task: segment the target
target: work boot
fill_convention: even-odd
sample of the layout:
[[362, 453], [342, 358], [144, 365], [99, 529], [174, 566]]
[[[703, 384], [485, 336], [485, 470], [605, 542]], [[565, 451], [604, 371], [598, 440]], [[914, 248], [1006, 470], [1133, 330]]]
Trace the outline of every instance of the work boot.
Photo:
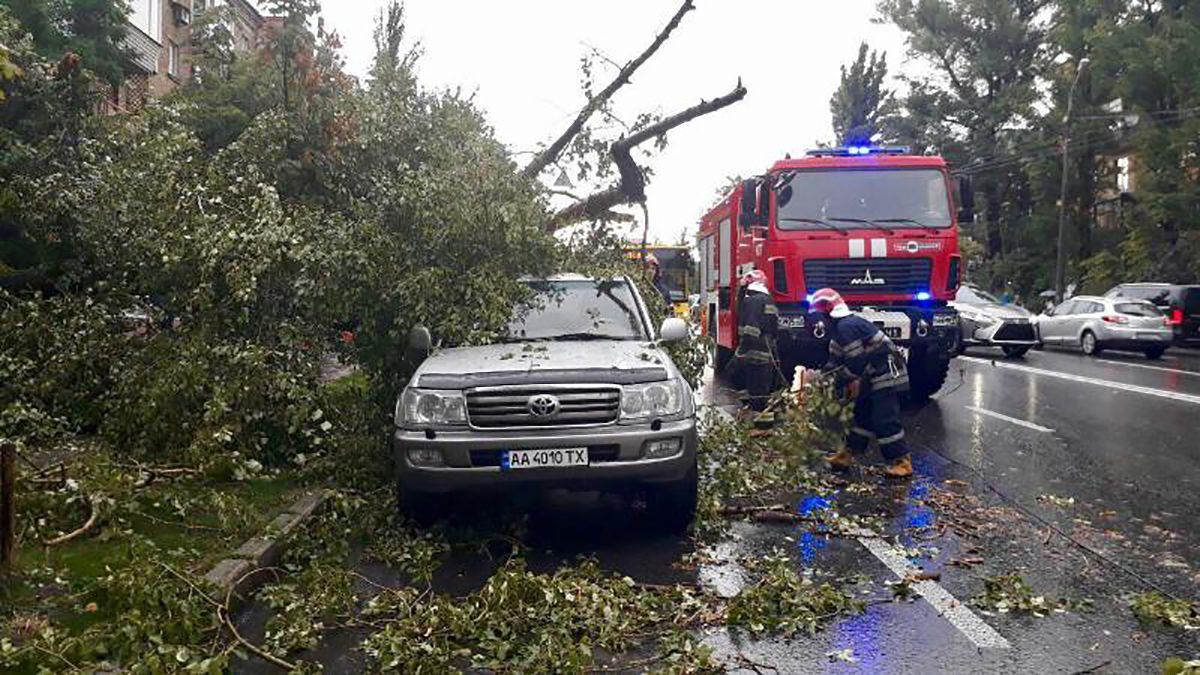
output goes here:
[[839, 471], [848, 471], [855, 465], [855, 457], [848, 448], [843, 448], [833, 455], [827, 457], [826, 460], [832, 470]]
[[884, 475], [889, 478], [898, 479], [906, 479], [911, 477], [913, 473], [913, 469], [911, 459], [911, 455], [907, 454], [887, 465], [884, 471]]

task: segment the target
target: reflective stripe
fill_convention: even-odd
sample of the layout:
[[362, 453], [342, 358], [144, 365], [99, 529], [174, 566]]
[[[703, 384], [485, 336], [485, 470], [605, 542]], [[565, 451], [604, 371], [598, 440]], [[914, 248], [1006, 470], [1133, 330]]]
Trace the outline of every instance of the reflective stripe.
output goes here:
[[875, 438], [875, 434], [868, 430], [864, 429], [860, 427], [852, 427], [849, 433], [859, 436], [871, 439]]
[[754, 350], [748, 350], [737, 355], [746, 361], [746, 362], [756, 364], [768, 364], [772, 362], [772, 358], [769, 352]]
[[890, 436], [878, 439], [879, 445], [888, 445], [893, 444], [902, 440], [905, 438], [905, 433], [902, 429], [900, 432]]
[[861, 352], [863, 349], [863, 343], [861, 339], [859, 340], [855, 340], [842, 346], [845, 352], [849, 354], [853, 352]]
[[776, 315], [779, 313], [776, 305], [772, 304], [767, 304], [763, 310], [764, 314], [771, 315]]
[[836, 356], [840, 356], [844, 354], [844, 349], [840, 344], [835, 341], [830, 341], [829, 347], [830, 353]]
[[871, 382], [871, 389], [875, 391], [908, 386], [909, 382], [908, 377], [896, 378], [890, 378], [885, 380], [881, 379], [875, 380]]
[[750, 325], [745, 325], [738, 328], [739, 335], [755, 337], [761, 337], [762, 333], [761, 329], [759, 327]]

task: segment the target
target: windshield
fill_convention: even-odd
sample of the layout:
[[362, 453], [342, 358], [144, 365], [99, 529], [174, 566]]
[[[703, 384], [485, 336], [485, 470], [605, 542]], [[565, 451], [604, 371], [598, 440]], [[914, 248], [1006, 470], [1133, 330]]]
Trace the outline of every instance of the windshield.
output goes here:
[[1116, 304], [1115, 309], [1119, 314], [1142, 317], [1163, 317], [1162, 312], [1153, 304], [1146, 302], [1130, 302]]
[[934, 169], [894, 169], [860, 170], [838, 170], [798, 171], [791, 175], [782, 174], [778, 187], [778, 226], [780, 230], [858, 229], [870, 224], [898, 227], [943, 228], [951, 226], [950, 203], [944, 173]]
[[957, 293], [954, 301], [969, 304], [1004, 304], [994, 296], [982, 290], [965, 286], [961, 286]]
[[530, 281], [529, 286], [534, 291], [531, 297], [517, 305], [505, 336], [509, 341], [609, 339], [624, 340], [647, 340], [642, 327], [637, 302], [628, 284], [624, 281]]

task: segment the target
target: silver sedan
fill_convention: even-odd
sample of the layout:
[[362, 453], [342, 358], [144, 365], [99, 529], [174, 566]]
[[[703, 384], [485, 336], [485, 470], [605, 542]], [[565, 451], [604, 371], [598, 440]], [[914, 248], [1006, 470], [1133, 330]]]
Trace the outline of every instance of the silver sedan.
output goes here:
[[1159, 359], [1172, 343], [1173, 332], [1166, 316], [1155, 306], [1149, 302], [1119, 298], [1107, 298], [1091, 296], [1078, 296], [1067, 300], [1036, 318], [1042, 341], [1048, 345], [1078, 346], [1086, 355], [1097, 355], [1105, 349], [1113, 349], [1144, 352], [1149, 359]]
[[954, 300], [949, 304], [959, 312], [962, 348], [977, 346], [990, 346], [1001, 347], [1007, 356], [1015, 358], [1021, 357], [1038, 343], [1036, 332], [1031, 313], [1018, 305], [1004, 303], [980, 288], [965, 283], [958, 291]]

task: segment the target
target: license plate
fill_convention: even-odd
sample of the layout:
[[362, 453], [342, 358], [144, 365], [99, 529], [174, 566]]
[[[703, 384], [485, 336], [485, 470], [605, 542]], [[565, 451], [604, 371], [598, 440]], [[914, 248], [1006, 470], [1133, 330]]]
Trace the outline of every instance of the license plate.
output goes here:
[[501, 452], [501, 470], [514, 470], [538, 468], [588, 466], [588, 453], [587, 448], [562, 448], [555, 449], [517, 450], [505, 451]]
[[875, 322], [885, 335], [890, 338], [902, 338], [902, 329], [897, 326], [887, 326], [880, 322]]

